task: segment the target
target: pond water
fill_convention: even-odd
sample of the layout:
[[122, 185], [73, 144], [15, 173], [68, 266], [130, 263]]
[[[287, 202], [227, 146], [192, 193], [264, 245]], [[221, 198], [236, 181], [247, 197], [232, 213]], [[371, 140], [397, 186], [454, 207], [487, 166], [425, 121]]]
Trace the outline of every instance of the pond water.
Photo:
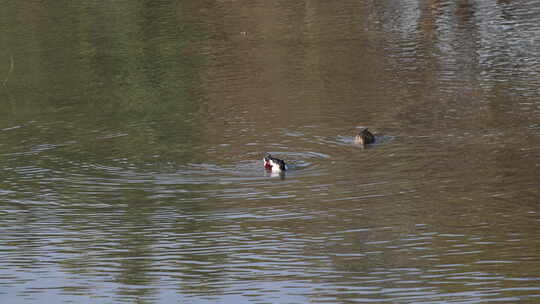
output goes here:
[[[540, 7], [535, 0], [321, 1], [200, 1], [21, 1], [4, 3], [0, 16], [0, 303], [419, 303], [538, 303], [540, 296]], [[285, 160], [292, 168], [282, 177], [266, 173], [261, 162], [266, 152]], [[363, 148], [352, 143], [354, 133], [367, 126], [377, 135], [376, 143]]]

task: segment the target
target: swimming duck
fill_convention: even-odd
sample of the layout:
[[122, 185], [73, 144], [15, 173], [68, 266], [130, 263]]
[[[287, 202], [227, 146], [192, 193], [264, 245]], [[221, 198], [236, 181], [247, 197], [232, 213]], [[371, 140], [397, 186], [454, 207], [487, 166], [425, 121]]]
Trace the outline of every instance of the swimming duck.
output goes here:
[[270, 171], [270, 170], [274, 172], [279, 172], [286, 171], [288, 168], [286, 164], [283, 160], [276, 158], [272, 157], [269, 153], [263, 159], [265, 169]]
[[355, 143], [363, 145], [368, 144], [375, 142], [375, 137], [367, 128], [365, 129], [364, 129], [359, 133], [355, 136], [354, 141]]

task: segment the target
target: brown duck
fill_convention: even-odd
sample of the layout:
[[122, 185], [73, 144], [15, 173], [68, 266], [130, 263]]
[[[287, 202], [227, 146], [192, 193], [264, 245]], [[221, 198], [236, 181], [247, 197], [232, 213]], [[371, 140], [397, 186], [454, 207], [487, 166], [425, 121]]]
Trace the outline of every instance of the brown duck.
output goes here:
[[354, 137], [354, 141], [356, 144], [367, 145], [365, 144], [370, 144], [375, 142], [375, 137], [367, 128], [365, 129], [364, 129], [360, 132]]

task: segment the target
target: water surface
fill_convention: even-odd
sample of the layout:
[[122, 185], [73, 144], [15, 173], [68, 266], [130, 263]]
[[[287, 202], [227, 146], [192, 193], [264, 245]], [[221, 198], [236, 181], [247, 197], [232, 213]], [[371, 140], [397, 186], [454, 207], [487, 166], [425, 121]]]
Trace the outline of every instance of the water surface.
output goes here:
[[[534, 1], [459, 1], [272, 1], [218, 1], [66, 3], [6, 3], [0, 14], [0, 277], [0, 301], [8, 303], [94, 303], [111, 302], [174, 303], [536, 303], [540, 295], [540, 242], [538, 238], [540, 155], [540, 6]], [[265, 173], [261, 158], [268, 152], [287, 161], [293, 168], [282, 177]], [[377, 143], [364, 148], [352, 143], [354, 132], [368, 126], [377, 136]]]

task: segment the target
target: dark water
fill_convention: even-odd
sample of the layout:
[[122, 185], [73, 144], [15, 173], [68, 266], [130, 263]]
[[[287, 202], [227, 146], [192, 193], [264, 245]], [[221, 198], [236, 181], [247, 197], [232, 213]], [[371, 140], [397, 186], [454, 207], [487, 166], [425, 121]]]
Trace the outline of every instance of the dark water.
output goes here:
[[[540, 20], [540, 4], [534, 0], [507, 1], [204, 1], [5, 1], [0, 14], [0, 303], [359, 303], [536, 303], [540, 301]], [[282, 179], [265, 173], [261, 159], [266, 151], [284, 159], [293, 167]], [[352, 134], [361, 127], [368, 127], [377, 134], [377, 144], [364, 148], [352, 144]]]

